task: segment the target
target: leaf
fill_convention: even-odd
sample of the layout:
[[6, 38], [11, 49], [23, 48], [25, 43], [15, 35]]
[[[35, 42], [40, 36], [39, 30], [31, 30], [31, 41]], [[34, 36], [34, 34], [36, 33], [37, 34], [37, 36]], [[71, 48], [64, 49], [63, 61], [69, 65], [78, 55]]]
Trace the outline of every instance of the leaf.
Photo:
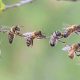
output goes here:
[[5, 8], [5, 4], [1, 1], [3, 0], [0, 0], [0, 12], [2, 12]]

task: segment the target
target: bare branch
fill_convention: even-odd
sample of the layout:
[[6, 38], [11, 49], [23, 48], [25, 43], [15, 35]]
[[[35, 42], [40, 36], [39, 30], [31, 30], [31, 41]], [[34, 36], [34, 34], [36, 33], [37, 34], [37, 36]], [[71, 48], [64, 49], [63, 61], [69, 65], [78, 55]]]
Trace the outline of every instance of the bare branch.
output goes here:
[[3, 32], [4, 33], [9, 31], [10, 29], [5, 27], [1, 25], [0, 30], [0, 32]]
[[32, 2], [32, 0], [20, 0], [20, 2], [10, 5], [6, 5], [6, 8], [3, 10], [6, 10], [10, 8], [13, 8], [21, 6], [26, 4]]

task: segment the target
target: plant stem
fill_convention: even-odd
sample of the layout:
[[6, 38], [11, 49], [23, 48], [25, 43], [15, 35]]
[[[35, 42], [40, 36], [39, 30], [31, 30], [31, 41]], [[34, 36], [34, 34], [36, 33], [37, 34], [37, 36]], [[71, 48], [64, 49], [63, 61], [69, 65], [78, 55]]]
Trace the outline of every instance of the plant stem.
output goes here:
[[12, 8], [18, 7], [26, 4], [32, 2], [32, 0], [21, 0], [21, 1], [14, 4], [8, 5], [7, 4], [4, 10], [6, 10]]

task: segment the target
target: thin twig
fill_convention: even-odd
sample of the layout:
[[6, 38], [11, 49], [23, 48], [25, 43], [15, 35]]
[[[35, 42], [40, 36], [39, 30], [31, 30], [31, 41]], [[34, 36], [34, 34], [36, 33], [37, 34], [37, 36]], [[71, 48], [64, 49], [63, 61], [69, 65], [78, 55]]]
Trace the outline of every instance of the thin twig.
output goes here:
[[7, 30], [0, 30], [0, 32], [4, 32], [2, 33], [9, 31]]
[[20, 2], [10, 5], [6, 5], [5, 9], [3, 10], [6, 10], [10, 8], [13, 8], [21, 6], [26, 4], [32, 2], [32, 0], [20, 0]]
[[0, 30], [0, 32], [3, 32], [4, 33], [9, 31], [9, 28], [5, 28], [1, 27]]

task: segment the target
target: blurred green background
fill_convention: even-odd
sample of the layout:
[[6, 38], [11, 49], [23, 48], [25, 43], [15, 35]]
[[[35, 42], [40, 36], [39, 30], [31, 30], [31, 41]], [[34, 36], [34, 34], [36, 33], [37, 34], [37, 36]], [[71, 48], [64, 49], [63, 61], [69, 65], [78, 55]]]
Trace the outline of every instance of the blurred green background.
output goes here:
[[[11, 45], [8, 43], [7, 34], [0, 33], [0, 42], [1, 40], [0, 48], [2, 52], [1, 51], [0, 62], [0, 80], [80, 80], [80, 58], [76, 56], [74, 60], [70, 60], [67, 53], [61, 50], [64, 46], [65, 45], [59, 42], [53, 49], [49, 44], [49, 39], [45, 40], [35, 40], [34, 43], [33, 47], [29, 47], [29, 48], [26, 46], [25, 41], [23, 38], [17, 36], [14, 41], [12, 45]], [[20, 24], [18, 25], [22, 25], [26, 26], [20, 29], [22, 29], [22, 32], [26, 32], [38, 30], [42, 30], [46, 35], [50, 36], [52, 32], [56, 31], [57, 30], [62, 30], [66, 25], [67, 24], [80, 24], [80, 2], [58, 1], [60, 2], [58, 2], [54, 0], [34, 0], [33, 3], [30, 3], [20, 7], [12, 9], [8, 9], [8, 10], [0, 14], [0, 25], [8, 26], [10, 27], [13, 25]], [[80, 36], [74, 34], [70, 36], [72, 37], [67, 38], [67, 40], [64, 39], [63, 41], [66, 41], [68, 45], [69, 44], [76, 43], [80, 41]], [[16, 1], [20, 1], [18, 0], [3, 0], [4, 3], [9, 4], [15, 3]]]

